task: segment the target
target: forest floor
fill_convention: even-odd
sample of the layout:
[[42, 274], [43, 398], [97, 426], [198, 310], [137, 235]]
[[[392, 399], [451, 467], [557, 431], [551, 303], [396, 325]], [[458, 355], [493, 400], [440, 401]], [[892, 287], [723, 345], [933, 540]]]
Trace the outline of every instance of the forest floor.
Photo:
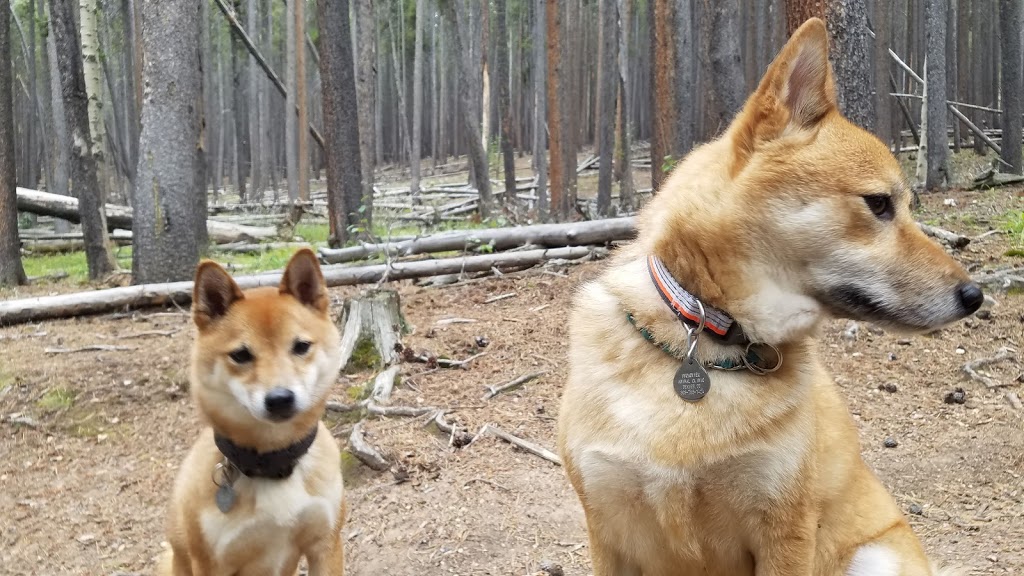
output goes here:
[[[161, 549], [168, 498], [176, 470], [200, 428], [188, 395], [187, 364], [193, 332], [187, 312], [172, 308], [0, 328], [0, 574], [149, 574]], [[1020, 362], [995, 365], [989, 373], [1006, 387], [992, 390], [963, 376], [963, 364], [1024, 343], [1024, 296], [995, 293], [996, 307], [931, 335], [906, 338], [861, 326], [856, 342], [841, 338], [846, 322], [828, 322], [819, 347], [860, 428], [864, 456], [894, 495], [933, 557], [968, 568], [968, 574], [1024, 574], [1024, 412], [1011, 407], [1003, 395], [1012, 391], [1024, 397]], [[349, 516], [345, 529], [348, 574], [410, 576], [441, 574], [518, 576], [537, 573], [543, 561], [561, 565], [568, 576], [591, 573], [582, 510], [560, 467], [488, 436], [459, 450], [424, 420], [371, 418], [366, 423], [368, 440], [401, 466], [401, 471], [378, 473], [344, 457]], [[452, 408], [448, 419], [474, 432], [488, 422], [553, 450], [560, 393], [565, 379], [568, 305], [575, 287], [599, 274], [601, 262], [556, 269], [548, 268], [443, 287], [419, 287], [410, 282], [396, 283], [411, 331], [405, 345], [455, 359], [486, 352], [463, 369], [431, 370], [421, 364], [405, 364], [392, 403]], [[925, 196], [919, 219], [971, 236], [1003, 228], [1024, 209], [1019, 189]], [[957, 255], [972, 271], [1021, 263], [1013, 250], [1021, 236], [998, 234], [978, 238]], [[339, 376], [333, 395], [348, 403], [374, 375], [370, 370]], [[485, 387], [543, 369], [547, 374], [517, 390], [482, 401]], [[131, 350], [47, 355], [47, 347], [72, 347], [113, 343]], [[328, 415], [328, 423], [344, 448], [353, 422]], [[964, 404], [947, 404], [943, 399], [958, 386], [966, 392]], [[334, 310], [357, 289], [333, 289]], [[27, 293], [71, 291], [77, 287], [57, 283]], [[516, 295], [487, 304], [487, 298], [510, 293]], [[899, 442], [896, 448], [883, 447], [889, 437]]]

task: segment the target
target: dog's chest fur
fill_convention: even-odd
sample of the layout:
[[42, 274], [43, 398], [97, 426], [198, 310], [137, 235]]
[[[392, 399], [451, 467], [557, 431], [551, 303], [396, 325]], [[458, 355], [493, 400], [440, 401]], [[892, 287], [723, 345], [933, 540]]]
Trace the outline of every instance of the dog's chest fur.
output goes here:
[[202, 536], [206, 541], [217, 566], [240, 568], [253, 573], [280, 574], [291, 573], [305, 548], [333, 531], [340, 519], [342, 500], [342, 486], [339, 477], [337, 482], [318, 483], [317, 490], [310, 490], [309, 476], [315, 473], [312, 455], [306, 455], [299, 462], [291, 476], [282, 480], [240, 477], [234, 485], [239, 495], [238, 514], [224, 514], [215, 506], [208, 506], [200, 513], [199, 520]]

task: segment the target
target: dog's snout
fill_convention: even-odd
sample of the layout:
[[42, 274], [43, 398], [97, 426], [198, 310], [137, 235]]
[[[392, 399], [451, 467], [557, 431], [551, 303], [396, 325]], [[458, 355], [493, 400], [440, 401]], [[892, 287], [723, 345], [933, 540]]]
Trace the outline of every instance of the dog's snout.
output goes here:
[[295, 394], [289, 389], [277, 387], [272, 389], [266, 394], [264, 402], [267, 411], [272, 418], [283, 420], [289, 418], [294, 414], [296, 405], [295, 398]]
[[980, 308], [984, 300], [984, 296], [979, 284], [972, 282], [965, 282], [958, 287], [958, 293], [961, 304], [968, 313], [973, 313]]

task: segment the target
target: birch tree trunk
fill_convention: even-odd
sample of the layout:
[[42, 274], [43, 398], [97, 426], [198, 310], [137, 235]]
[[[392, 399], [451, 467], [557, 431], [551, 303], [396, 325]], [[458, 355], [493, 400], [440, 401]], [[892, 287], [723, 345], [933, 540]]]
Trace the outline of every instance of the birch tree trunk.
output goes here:
[[422, 141], [421, 136], [423, 112], [423, 31], [427, 13], [425, 0], [416, 0], [415, 25], [414, 65], [413, 76], [413, 111], [410, 164], [411, 170], [411, 182], [410, 186], [413, 197], [418, 197], [420, 186], [420, 167]]
[[353, 49], [348, 0], [317, 0], [318, 20], [320, 28], [320, 72], [322, 83], [324, 128], [327, 145], [324, 150], [327, 172], [328, 217], [330, 226], [329, 245], [338, 247], [348, 242], [350, 226], [359, 222], [359, 209], [362, 195], [361, 166], [354, 159], [360, 156], [360, 140], [353, 66]]
[[147, 89], [142, 108], [142, 128], [133, 220], [133, 283], [140, 284], [185, 280], [191, 277], [206, 245], [206, 201], [202, 133], [203, 116], [199, 9], [193, 0], [144, 1], [141, 6], [145, 60], [143, 75]]
[[[946, 37], [946, 4], [948, 0], [925, 0], [925, 37], [926, 53], [925, 64], [927, 91], [927, 114], [928, 129], [922, 140], [927, 139], [927, 174], [925, 182], [926, 189], [932, 190], [944, 187], [948, 180], [947, 171], [948, 142], [946, 125], [947, 115], [945, 49]], [[1019, 41], [1019, 26], [1016, 33]]]
[[0, 13], [0, 285], [18, 285], [28, 282], [21, 262], [18, 229], [18, 216], [16, 194], [16, 172], [15, 168], [13, 100], [12, 87], [13, 83], [12, 66], [10, 11], [4, 8]]
[[1022, 18], [1022, 7], [1021, 0], [1000, 0], [1000, 24], [1002, 48], [1002, 137], [1001, 156], [1002, 160], [1011, 166], [1008, 171], [1014, 174], [1022, 174], [1022, 97], [1021, 93], [1024, 88], [1022, 81], [1021, 32]]
[[89, 127], [89, 105], [85, 84], [81, 48], [74, 19], [72, 0], [49, 0], [51, 13], [50, 33], [54, 35], [55, 49], [65, 110], [65, 118], [69, 132], [71, 144], [70, 178], [73, 194], [79, 201], [89, 276], [91, 280], [99, 280], [117, 268], [108, 238], [103, 207], [105, 200], [98, 185], [96, 162]]
[[458, 93], [463, 112], [462, 117], [463, 129], [470, 158], [470, 169], [474, 174], [480, 197], [480, 216], [485, 219], [490, 217], [493, 203], [487, 165], [488, 160], [480, 138], [479, 116], [465, 112], [473, 109], [472, 79], [473, 69], [469, 57], [464, 52], [455, 5], [459, 0], [439, 0], [441, 11], [452, 32], [453, 53], [458, 62], [460, 71], [458, 85]]
[[106, 134], [104, 123], [102, 91], [102, 69], [100, 61], [100, 47], [97, 16], [97, 0], [79, 0], [80, 37], [81, 45], [82, 64], [88, 101], [89, 131], [91, 139], [91, 152], [95, 160], [98, 179], [105, 179], [107, 174], [106, 159]]
[[600, 158], [597, 203], [598, 216], [606, 217], [610, 211], [614, 156], [614, 129], [616, 101], [616, 90], [618, 86], [619, 74], [617, 63], [618, 43], [617, 39], [618, 15], [616, 4], [610, 1], [599, 3], [598, 25], [599, 29], [598, 71], [598, 89], [597, 152]]
[[357, 55], [356, 70], [356, 83], [360, 146], [360, 156], [362, 187], [362, 193], [360, 205], [362, 226], [369, 231], [372, 220], [374, 174], [377, 147], [376, 104], [377, 95], [376, 90], [377, 76], [376, 62], [377, 41], [374, 0], [357, 0], [355, 4], [356, 42]]

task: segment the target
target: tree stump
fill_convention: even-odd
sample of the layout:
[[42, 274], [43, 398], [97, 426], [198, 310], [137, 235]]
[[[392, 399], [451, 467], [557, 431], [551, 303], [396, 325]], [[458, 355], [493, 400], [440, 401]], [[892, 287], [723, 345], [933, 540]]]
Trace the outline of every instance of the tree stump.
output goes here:
[[378, 368], [384, 368], [398, 362], [402, 333], [406, 331], [406, 325], [400, 309], [400, 299], [397, 291], [386, 289], [378, 289], [364, 292], [357, 297], [346, 301], [339, 324], [342, 330], [341, 354], [343, 367]]

